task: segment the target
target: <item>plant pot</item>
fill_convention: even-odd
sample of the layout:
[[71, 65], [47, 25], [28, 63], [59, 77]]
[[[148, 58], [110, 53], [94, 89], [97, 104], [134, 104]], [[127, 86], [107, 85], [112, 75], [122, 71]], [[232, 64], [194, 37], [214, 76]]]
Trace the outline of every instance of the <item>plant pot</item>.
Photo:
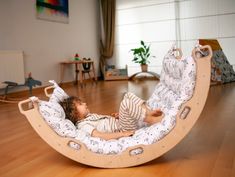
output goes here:
[[146, 64], [142, 64], [141, 67], [141, 71], [143, 72], [147, 72], [148, 68], [148, 65]]

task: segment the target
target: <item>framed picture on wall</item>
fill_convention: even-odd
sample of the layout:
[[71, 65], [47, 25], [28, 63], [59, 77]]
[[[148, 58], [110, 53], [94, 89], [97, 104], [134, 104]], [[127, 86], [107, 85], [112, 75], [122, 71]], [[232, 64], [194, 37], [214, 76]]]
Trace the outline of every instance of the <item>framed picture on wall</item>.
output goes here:
[[36, 15], [38, 19], [44, 20], [57, 22], [64, 23], [69, 23], [69, 15], [68, 0], [36, 0]]

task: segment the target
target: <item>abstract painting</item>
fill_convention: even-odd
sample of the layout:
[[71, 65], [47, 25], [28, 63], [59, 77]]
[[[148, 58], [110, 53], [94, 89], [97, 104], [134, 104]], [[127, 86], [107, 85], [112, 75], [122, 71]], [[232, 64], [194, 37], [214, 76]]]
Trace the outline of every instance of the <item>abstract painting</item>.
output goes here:
[[69, 21], [69, 13], [68, 4], [68, 0], [36, 0], [36, 4], [37, 18], [39, 19], [51, 21], [64, 23], [68, 23]]

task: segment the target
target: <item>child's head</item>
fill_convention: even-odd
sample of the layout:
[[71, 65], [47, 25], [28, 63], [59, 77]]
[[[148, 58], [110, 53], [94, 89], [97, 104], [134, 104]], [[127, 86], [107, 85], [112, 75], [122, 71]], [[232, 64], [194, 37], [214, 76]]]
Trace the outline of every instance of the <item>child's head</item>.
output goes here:
[[66, 115], [66, 118], [70, 119], [74, 124], [78, 121], [85, 118], [89, 112], [88, 108], [87, 107], [86, 103], [83, 103], [78, 97], [72, 96], [66, 99], [62, 102], [60, 103], [64, 110]]

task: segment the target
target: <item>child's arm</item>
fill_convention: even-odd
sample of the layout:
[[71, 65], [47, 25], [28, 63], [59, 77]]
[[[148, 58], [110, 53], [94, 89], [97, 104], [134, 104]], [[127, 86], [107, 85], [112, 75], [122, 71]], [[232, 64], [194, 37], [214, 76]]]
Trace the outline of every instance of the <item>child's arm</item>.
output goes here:
[[94, 137], [98, 137], [105, 140], [116, 139], [123, 137], [127, 137], [133, 135], [134, 133], [134, 131], [125, 131], [121, 132], [105, 133], [101, 132], [95, 129], [92, 131], [92, 132], [91, 136]]

